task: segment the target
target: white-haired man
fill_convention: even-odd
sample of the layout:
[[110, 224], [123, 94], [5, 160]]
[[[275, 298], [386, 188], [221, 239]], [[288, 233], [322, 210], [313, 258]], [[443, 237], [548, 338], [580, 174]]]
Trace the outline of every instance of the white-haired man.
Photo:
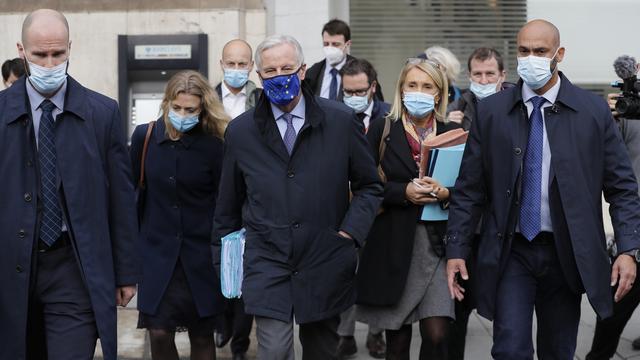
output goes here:
[[[357, 267], [357, 248], [363, 244], [381, 201], [382, 186], [360, 122], [353, 111], [343, 104], [319, 98], [300, 86], [306, 71], [301, 46], [293, 37], [276, 35], [268, 38], [258, 46], [255, 57], [257, 70], [263, 84], [264, 94], [254, 109], [238, 117], [229, 125], [225, 137], [225, 155], [215, 217], [214, 245], [218, 244], [221, 237], [244, 226], [247, 230], [244, 269], [243, 296], [247, 312], [256, 316], [259, 360], [293, 360], [293, 318], [300, 324], [300, 337], [305, 359], [335, 359], [338, 336], [336, 332], [340, 314], [355, 302], [354, 278]], [[354, 195], [349, 202], [350, 189]]]

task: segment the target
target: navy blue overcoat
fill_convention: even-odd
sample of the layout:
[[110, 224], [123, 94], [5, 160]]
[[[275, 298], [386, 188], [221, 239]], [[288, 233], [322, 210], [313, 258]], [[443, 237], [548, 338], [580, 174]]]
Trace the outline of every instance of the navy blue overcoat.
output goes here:
[[[116, 286], [137, 284], [138, 274], [134, 238], [137, 226], [131, 170], [119, 109], [116, 101], [85, 88], [69, 76], [63, 113], [56, 120], [56, 138], [57, 164], [67, 212], [66, 221], [72, 231], [73, 244], [91, 300], [105, 359], [116, 360]], [[36, 201], [40, 186], [35, 138], [24, 76], [8, 89], [0, 93], [0, 172], [2, 179], [0, 190], [0, 280], [0, 359], [25, 359], [27, 315], [29, 300], [29, 280], [32, 275], [32, 256], [37, 239], [39, 218], [41, 213]]]
[[[637, 185], [626, 150], [606, 102], [592, 93], [575, 86], [561, 73], [561, 84], [555, 105], [545, 109], [545, 123], [551, 154], [549, 190], [549, 203], [555, 243], [563, 274], [571, 290], [579, 294], [585, 291], [595, 311], [604, 319], [612, 314], [613, 295], [610, 284], [611, 266], [606, 249], [601, 202], [603, 193], [608, 202], [618, 248], [621, 252], [640, 247], [640, 203], [637, 192]], [[446, 241], [448, 258], [469, 258], [477, 223], [482, 213], [483, 224], [477, 259], [477, 268], [474, 272], [479, 313], [489, 319], [493, 318], [497, 286], [511, 247], [519, 211], [519, 195], [521, 172], [529, 131], [527, 111], [523, 102], [520, 82], [516, 87], [506, 89], [479, 102], [477, 119], [472, 123], [459, 175], [451, 201]]]

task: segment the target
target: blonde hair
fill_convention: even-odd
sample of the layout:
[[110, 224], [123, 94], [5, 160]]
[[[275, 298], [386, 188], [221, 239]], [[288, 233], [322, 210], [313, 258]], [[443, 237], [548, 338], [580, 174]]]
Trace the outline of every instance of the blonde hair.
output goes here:
[[425, 50], [425, 54], [428, 59], [433, 60], [443, 65], [444, 65], [449, 83], [453, 84], [457, 79], [461, 71], [461, 65], [459, 61], [455, 55], [448, 49], [440, 46], [431, 46]]
[[225, 128], [230, 120], [217, 96], [205, 77], [193, 70], [189, 70], [179, 72], [170, 78], [166, 87], [164, 97], [161, 104], [162, 117], [165, 124], [167, 135], [172, 139], [179, 139], [182, 133], [175, 129], [168, 118], [171, 102], [177, 98], [182, 93], [196, 96], [201, 99], [201, 107], [199, 117], [203, 131], [222, 139], [224, 135]]
[[441, 65], [434, 61], [421, 59], [417, 59], [417, 63], [411, 62], [407, 62], [400, 73], [395, 90], [392, 107], [388, 116], [392, 120], [396, 120], [401, 119], [405, 110], [402, 99], [403, 95], [403, 88], [406, 77], [410, 70], [416, 68], [424, 72], [432, 79], [438, 90], [439, 102], [435, 105], [434, 113], [437, 121], [446, 122], [446, 112], [448, 104], [448, 82]]

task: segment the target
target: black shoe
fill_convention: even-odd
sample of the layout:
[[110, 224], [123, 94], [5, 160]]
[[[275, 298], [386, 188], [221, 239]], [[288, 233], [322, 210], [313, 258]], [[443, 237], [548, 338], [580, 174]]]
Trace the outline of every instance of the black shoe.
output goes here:
[[232, 360], [246, 360], [248, 359], [246, 355], [246, 353], [234, 353], [232, 357]]
[[344, 359], [352, 356], [357, 353], [357, 347], [354, 336], [341, 336], [338, 343], [337, 352], [338, 359]]
[[376, 334], [368, 333], [367, 338], [366, 345], [368, 350], [371, 357], [379, 359], [384, 359], [386, 355], [386, 344], [384, 339], [382, 333]]
[[214, 340], [216, 347], [221, 348], [222, 348], [230, 341], [231, 337], [231, 332], [218, 332], [216, 329], [214, 336]]
[[640, 336], [632, 341], [632, 348], [635, 350], [640, 350]]

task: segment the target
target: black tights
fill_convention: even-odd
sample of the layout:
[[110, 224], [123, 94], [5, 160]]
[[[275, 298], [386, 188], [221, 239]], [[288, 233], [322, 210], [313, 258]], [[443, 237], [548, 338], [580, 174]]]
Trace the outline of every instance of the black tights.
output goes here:
[[[422, 340], [419, 358], [421, 360], [447, 360], [447, 343], [446, 341], [449, 328], [449, 318], [445, 317], [430, 317], [420, 321], [419, 326]], [[404, 325], [398, 330], [386, 330], [387, 351], [386, 356], [386, 360], [410, 360], [410, 346], [412, 335], [412, 325]]]
[[[175, 343], [175, 332], [158, 329], [149, 329], [151, 353], [153, 360], [179, 360], [177, 349]], [[215, 360], [216, 356], [213, 335], [209, 336], [194, 335], [189, 331], [189, 336], [191, 351], [190, 360]]]

